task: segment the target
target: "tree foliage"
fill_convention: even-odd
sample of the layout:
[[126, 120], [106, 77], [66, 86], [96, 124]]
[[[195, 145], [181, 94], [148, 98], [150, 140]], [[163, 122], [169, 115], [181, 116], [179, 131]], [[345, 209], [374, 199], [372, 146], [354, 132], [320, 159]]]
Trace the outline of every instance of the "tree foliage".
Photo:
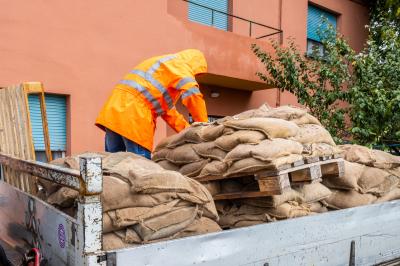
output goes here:
[[[299, 102], [310, 110], [339, 142], [344, 138], [349, 138], [354, 142], [367, 145], [382, 144], [400, 140], [400, 18], [400, 0], [378, 0], [371, 8], [371, 21], [368, 27], [369, 35], [365, 49], [357, 55], [343, 37], [337, 34], [331, 27], [320, 33], [325, 53], [321, 55], [315, 50], [311, 56], [303, 55], [291, 39], [287, 48], [273, 42], [274, 53], [267, 54], [254, 44], [252, 50], [265, 66], [265, 73], [256, 73], [262, 80], [284, 91], [288, 91], [297, 96]], [[347, 116], [349, 121], [345, 123]]]
[[264, 52], [256, 45], [252, 45], [252, 50], [265, 66], [266, 73], [257, 72], [257, 74], [263, 81], [276, 87], [283, 91], [288, 91], [294, 94], [298, 99], [299, 103], [307, 107], [313, 115], [317, 117], [321, 122], [336, 139], [336, 141], [340, 141], [346, 134], [345, 125], [345, 110], [340, 103], [347, 99], [347, 93], [343, 88], [349, 84], [351, 77], [350, 66], [353, 60], [354, 52], [343, 38], [337, 38], [333, 28], [329, 27], [327, 31], [319, 34], [324, 36], [322, 43], [324, 48], [324, 53], [322, 54], [314, 47], [312, 54], [307, 56], [301, 53], [292, 40], [289, 40], [289, 45], [286, 47], [280, 46], [277, 42], [273, 42], [274, 54], [269, 54]]
[[355, 140], [360, 143], [365, 144], [382, 144], [399, 140], [400, 136], [400, 43], [399, 29], [400, 23], [399, 17], [400, 15], [400, 4], [398, 0], [388, 0], [386, 1], [377, 1], [372, 9], [371, 21], [368, 27], [369, 35], [366, 48], [356, 56], [354, 72], [354, 84], [349, 91], [349, 102], [351, 106], [349, 113], [352, 123], [352, 133]]

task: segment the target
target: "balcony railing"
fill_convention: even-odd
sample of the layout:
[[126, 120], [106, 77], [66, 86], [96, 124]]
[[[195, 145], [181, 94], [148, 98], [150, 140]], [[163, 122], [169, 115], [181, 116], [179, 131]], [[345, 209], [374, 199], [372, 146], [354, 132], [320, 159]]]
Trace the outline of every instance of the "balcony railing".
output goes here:
[[[215, 20], [214, 18], [216, 13], [224, 15], [233, 19], [239, 20], [248, 23], [249, 29], [249, 37], [253, 37], [256, 39], [260, 39], [264, 38], [278, 34], [282, 34], [283, 31], [280, 29], [263, 24], [238, 16], [221, 11], [217, 10], [201, 4], [199, 4], [189, 0], [182, 0], [182, 1], [201, 7], [211, 11], [211, 26], [215, 26], [214, 24]], [[255, 37], [253, 35], [253, 27], [254, 25], [259, 26], [266, 29], [274, 31], [271, 33]]]

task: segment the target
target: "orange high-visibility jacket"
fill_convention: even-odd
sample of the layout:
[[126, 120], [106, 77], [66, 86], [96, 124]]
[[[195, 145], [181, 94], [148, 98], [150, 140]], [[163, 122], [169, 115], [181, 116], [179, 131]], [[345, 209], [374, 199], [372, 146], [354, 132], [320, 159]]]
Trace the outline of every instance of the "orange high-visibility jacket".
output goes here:
[[203, 53], [195, 49], [188, 49], [175, 54], [154, 57], [144, 61], [137, 66], [120, 81], [103, 107], [96, 121], [96, 125], [102, 128], [107, 128], [135, 142], [151, 151], [153, 147], [153, 139], [155, 130], [156, 118], [160, 115], [177, 133], [189, 125], [185, 118], [175, 109], [175, 105], [180, 96], [183, 104], [188, 110], [196, 122], [206, 122], [208, 119], [205, 102], [194, 77], [195, 75], [207, 72], [207, 64]]

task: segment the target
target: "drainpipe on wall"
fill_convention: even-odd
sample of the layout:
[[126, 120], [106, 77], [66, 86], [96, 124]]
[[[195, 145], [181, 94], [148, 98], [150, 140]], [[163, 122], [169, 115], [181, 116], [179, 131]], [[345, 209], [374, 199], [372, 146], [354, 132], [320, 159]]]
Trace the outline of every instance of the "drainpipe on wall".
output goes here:
[[[282, 1], [284, 0], [279, 0], [279, 10], [278, 15], [279, 13], [279, 20], [278, 18], [279, 24], [279, 28], [281, 31], [282, 27]], [[277, 88], [276, 103], [276, 107], [280, 106], [281, 98], [281, 93], [279, 88]], [[282, 45], [283, 45], [283, 33], [282, 31], [279, 35], [279, 44]]]

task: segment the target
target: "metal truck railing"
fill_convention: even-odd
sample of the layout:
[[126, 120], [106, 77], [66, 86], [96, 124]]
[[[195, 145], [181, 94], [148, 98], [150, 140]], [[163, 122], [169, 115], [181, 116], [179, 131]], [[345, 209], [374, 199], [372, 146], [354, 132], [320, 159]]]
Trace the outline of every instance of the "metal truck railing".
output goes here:
[[[24, 239], [30, 242], [29, 244], [39, 248], [45, 256], [51, 260], [50, 265], [106, 265], [103, 261], [104, 253], [102, 249], [102, 208], [100, 197], [102, 190], [102, 166], [101, 158], [96, 156], [86, 156], [80, 157], [80, 171], [74, 170], [39, 162], [14, 158], [0, 153], [0, 164], [11, 168], [79, 191], [76, 219], [67, 215], [47, 204], [22, 191], [18, 191], [10, 185], [2, 182], [0, 189], [2, 200], [9, 204], [7, 208], [0, 208], [1, 221], [0, 228], [0, 237], [13, 243], [16, 234], [24, 234], [17, 237], [20, 239]], [[20, 215], [25, 213], [25, 217]], [[27, 228], [29, 232], [25, 232]]]
[[260, 39], [264, 38], [278, 34], [282, 34], [283, 30], [273, 27], [257, 22], [238, 16], [214, 9], [204, 5], [188, 0], [181, 0], [183, 1], [191, 4], [205, 9], [211, 11], [211, 26], [214, 26], [214, 21], [215, 13], [221, 14], [226, 16], [230, 18], [240, 20], [248, 23], [249, 27], [249, 37], [252, 37], [253, 32], [252, 31], [252, 26], [255, 25], [262, 27], [269, 30], [270, 30], [274, 31], [271, 33], [256, 37], [254, 38], [256, 39]]

